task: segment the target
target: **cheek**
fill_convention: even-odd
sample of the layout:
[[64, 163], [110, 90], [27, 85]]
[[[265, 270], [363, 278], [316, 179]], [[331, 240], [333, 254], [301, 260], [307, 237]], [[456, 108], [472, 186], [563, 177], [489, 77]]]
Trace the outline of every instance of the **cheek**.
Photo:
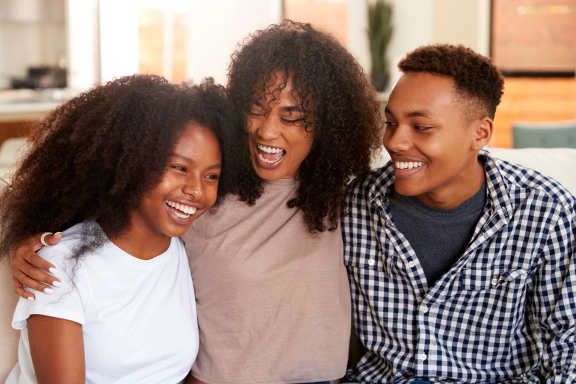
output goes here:
[[216, 202], [218, 189], [218, 184], [216, 183], [217, 184], [212, 184], [205, 187], [205, 192], [207, 206], [208, 204], [210, 208], [215, 202]]

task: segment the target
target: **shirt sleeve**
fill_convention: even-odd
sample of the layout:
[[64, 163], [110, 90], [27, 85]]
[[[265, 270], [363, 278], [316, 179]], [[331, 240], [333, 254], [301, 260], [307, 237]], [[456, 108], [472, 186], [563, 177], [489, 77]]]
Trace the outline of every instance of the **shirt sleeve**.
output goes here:
[[19, 330], [26, 328], [28, 318], [32, 315], [41, 315], [73, 321], [82, 325], [85, 323], [84, 306], [84, 294], [86, 282], [82, 275], [80, 265], [76, 265], [76, 261], [69, 260], [67, 257], [71, 252], [64, 246], [56, 245], [40, 251], [40, 256], [49, 261], [56, 266], [58, 271], [54, 276], [58, 278], [62, 283], [62, 288], [51, 287], [54, 293], [50, 294], [33, 290], [35, 297], [34, 301], [22, 298], [20, 298], [16, 307], [12, 322], [12, 328]]
[[576, 328], [576, 269], [574, 257], [576, 232], [575, 214], [576, 206], [570, 212], [561, 214], [554, 228], [549, 234], [542, 255], [544, 263], [534, 277], [534, 294], [532, 302], [532, 310], [540, 327], [543, 344], [543, 352], [541, 369], [548, 383], [572, 383], [576, 382]]

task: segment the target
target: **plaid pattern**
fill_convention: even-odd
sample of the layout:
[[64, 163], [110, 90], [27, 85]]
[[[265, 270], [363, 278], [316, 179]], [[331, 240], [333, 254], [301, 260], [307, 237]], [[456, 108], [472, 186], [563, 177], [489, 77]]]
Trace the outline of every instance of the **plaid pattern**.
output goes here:
[[406, 239], [397, 229], [391, 216], [387, 196], [394, 184], [393, 167], [389, 162], [385, 167], [375, 171], [361, 184], [356, 185], [348, 201], [349, 215], [342, 220], [342, 227], [345, 245], [345, 261], [349, 274], [357, 335], [367, 352], [349, 376], [363, 383], [410, 383], [416, 378], [426, 378], [432, 382], [471, 383], [537, 383], [538, 379], [531, 373], [538, 370], [553, 383], [576, 383], [576, 270], [574, 260], [576, 203], [574, 197], [558, 183], [530, 169], [492, 158], [488, 152], [482, 151], [479, 156], [486, 168], [487, 202], [468, 247], [457, 263], [431, 287], [427, 286], [426, 278], [415, 253]]

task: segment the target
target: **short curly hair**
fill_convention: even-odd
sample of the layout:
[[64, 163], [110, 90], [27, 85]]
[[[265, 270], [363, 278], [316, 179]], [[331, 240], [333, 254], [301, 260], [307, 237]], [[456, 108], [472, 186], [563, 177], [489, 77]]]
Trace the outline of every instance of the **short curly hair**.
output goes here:
[[[211, 78], [199, 85], [173, 84], [160, 77], [152, 75], [134, 75], [120, 78], [81, 94], [60, 106], [36, 127], [28, 142], [28, 152], [13, 176], [12, 183], [0, 197], [0, 257], [6, 256], [12, 246], [42, 231], [61, 231], [86, 220], [100, 223], [112, 238], [130, 227], [131, 212], [139, 206], [142, 197], [160, 182], [164, 174], [169, 156], [188, 123], [195, 122], [210, 129], [216, 136], [223, 154], [222, 172], [218, 190], [219, 200], [231, 190], [238, 161], [235, 156], [238, 139], [236, 125], [240, 125], [240, 119], [232, 114], [233, 107], [227, 98], [225, 88], [214, 84]], [[77, 257], [100, 245], [94, 240], [91, 245], [73, 256]], [[91, 233], [101, 240], [103, 236]]]
[[[341, 215], [345, 214], [343, 200], [352, 179], [362, 177], [369, 172], [372, 156], [380, 150], [383, 125], [381, 106], [376, 97], [375, 89], [359, 64], [347, 50], [328, 34], [314, 29], [311, 25], [285, 20], [280, 24], [257, 31], [233, 53], [229, 73], [228, 91], [232, 101], [242, 113], [245, 128], [250, 114], [250, 107], [258, 102], [258, 98], [267, 94], [278, 95], [280, 89], [269, 89], [269, 84], [275, 84], [273, 77], [278, 72], [292, 79], [294, 91], [298, 96], [305, 114], [301, 121], [307, 121], [307, 131], [313, 125], [314, 137], [310, 153], [302, 163], [295, 178], [300, 182], [295, 197], [288, 201], [288, 208], [299, 207], [304, 212], [304, 220], [310, 232], [314, 233], [336, 229]], [[248, 149], [245, 147], [243, 159], [244, 170], [236, 192], [243, 201], [253, 204], [263, 191], [262, 181], [253, 169]], [[281, 89], [287, 85], [285, 80], [279, 87]]]
[[402, 72], [426, 72], [450, 78], [454, 81], [458, 98], [464, 105], [463, 111], [466, 121], [470, 122], [486, 116], [494, 119], [496, 109], [500, 102], [503, 93], [504, 81], [503, 77], [490, 58], [481, 55], [462, 45], [435, 44], [420, 47], [409, 53], [399, 62], [398, 67]]

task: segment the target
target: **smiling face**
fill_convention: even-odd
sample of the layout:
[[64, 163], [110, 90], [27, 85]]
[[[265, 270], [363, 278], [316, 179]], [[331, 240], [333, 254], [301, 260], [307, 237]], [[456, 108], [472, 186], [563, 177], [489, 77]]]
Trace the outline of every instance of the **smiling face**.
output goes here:
[[484, 167], [477, 158], [478, 151], [489, 142], [492, 131], [492, 120], [486, 117], [467, 123], [460, 103], [456, 94], [454, 81], [447, 77], [434, 75], [426, 72], [408, 72], [402, 76], [392, 91], [386, 110], [387, 124], [384, 139], [384, 145], [391, 157], [394, 165], [395, 188], [398, 193], [408, 196], [415, 196], [427, 205], [443, 209], [453, 208], [470, 198], [478, 191], [484, 180]]
[[218, 181], [221, 171], [221, 154], [218, 142], [211, 130], [192, 121], [187, 126], [174, 148], [171, 156], [169, 157], [165, 173], [161, 182], [143, 198], [138, 209], [134, 213], [132, 219], [132, 227], [140, 226], [149, 238], [164, 238], [164, 240], [183, 235], [193, 221], [205, 212], [215, 203], [217, 196]]
[[[250, 137], [250, 146], [254, 169], [260, 178], [267, 180], [275, 180], [295, 177], [303, 160], [307, 157], [311, 150], [313, 139], [313, 129], [311, 125], [306, 132], [304, 119], [305, 113], [302, 108], [300, 99], [292, 94], [293, 84], [291, 77], [280, 92], [273, 92], [260, 97], [257, 104], [251, 106], [247, 124]], [[272, 77], [273, 79], [267, 89], [276, 89], [285, 81], [282, 76]], [[276, 97], [274, 101], [273, 93]], [[309, 122], [312, 117], [308, 117]]]

